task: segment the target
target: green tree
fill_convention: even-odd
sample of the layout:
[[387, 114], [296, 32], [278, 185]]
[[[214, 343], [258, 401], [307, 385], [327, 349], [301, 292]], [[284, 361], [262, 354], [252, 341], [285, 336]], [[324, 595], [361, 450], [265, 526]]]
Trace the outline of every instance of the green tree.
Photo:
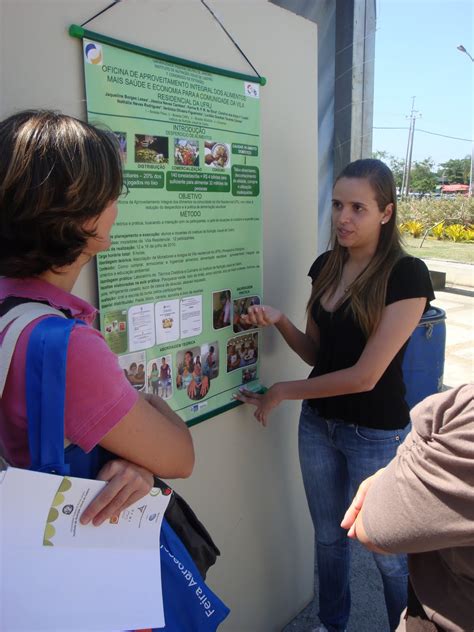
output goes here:
[[394, 156], [385, 151], [377, 151], [373, 152], [372, 156], [386, 163], [390, 168], [394, 176], [396, 186], [399, 190], [402, 185], [404, 169], [405, 167], [405, 161]]
[[462, 159], [451, 159], [439, 165], [438, 176], [443, 180], [444, 184], [469, 184], [470, 166], [470, 157], [468, 156]]
[[435, 190], [437, 182], [437, 175], [432, 170], [435, 162], [430, 158], [427, 158], [422, 161], [415, 162], [410, 173], [410, 190], [419, 193], [427, 193]]
[[405, 160], [397, 158], [392, 155], [389, 165], [391, 169], [394, 176], [396, 187], [401, 190], [403, 180], [403, 176], [405, 168]]

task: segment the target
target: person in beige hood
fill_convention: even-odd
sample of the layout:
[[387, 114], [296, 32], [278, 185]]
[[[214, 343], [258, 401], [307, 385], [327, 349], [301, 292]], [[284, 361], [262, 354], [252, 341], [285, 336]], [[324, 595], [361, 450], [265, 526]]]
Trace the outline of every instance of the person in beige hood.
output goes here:
[[349, 529], [348, 535], [359, 540], [369, 549], [388, 553], [407, 553], [410, 577], [408, 607], [396, 631], [419, 632], [425, 631], [470, 632], [474, 631], [474, 384], [471, 383], [428, 397], [411, 411], [413, 427], [390, 464], [362, 483], [340, 526]]

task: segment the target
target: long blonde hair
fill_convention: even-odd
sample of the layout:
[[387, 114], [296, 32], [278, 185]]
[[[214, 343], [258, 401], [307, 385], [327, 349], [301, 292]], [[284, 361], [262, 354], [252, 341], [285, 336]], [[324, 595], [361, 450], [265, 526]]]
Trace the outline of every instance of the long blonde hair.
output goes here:
[[[350, 296], [351, 300], [345, 308], [347, 312], [352, 312], [354, 318], [361, 328], [367, 339], [379, 324], [385, 302], [388, 278], [395, 264], [404, 254], [396, 221], [396, 210], [397, 204], [395, 183], [392, 172], [383, 162], [373, 159], [361, 159], [348, 164], [337, 178], [336, 182], [342, 178], [356, 178], [368, 180], [374, 192], [381, 215], [388, 204], [394, 205], [390, 219], [382, 225], [376, 251], [370, 262], [362, 272], [350, 285], [342, 300], [343, 302]], [[332, 241], [332, 249], [320, 273], [314, 283], [306, 311], [311, 314], [312, 305], [328, 291], [333, 295], [342, 277], [343, 268], [349, 256], [347, 248], [340, 246], [333, 230]]]

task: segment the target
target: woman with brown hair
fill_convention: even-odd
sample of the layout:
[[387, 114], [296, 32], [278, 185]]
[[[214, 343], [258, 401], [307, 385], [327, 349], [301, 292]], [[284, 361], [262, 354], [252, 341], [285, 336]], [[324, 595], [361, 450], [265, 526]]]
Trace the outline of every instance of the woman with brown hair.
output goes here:
[[[48, 111], [23, 111], [0, 122], [0, 276], [0, 317], [24, 302], [43, 303], [62, 312], [66, 317], [82, 320], [87, 326], [74, 325], [68, 345], [64, 422], [64, 434], [70, 446], [66, 451], [67, 456], [74, 450], [88, 453], [99, 445], [117, 457], [105, 464], [97, 478], [110, 482], [81, 516], [81, 522], [99, 524], [149, 492], [153, 484], [153, 474], [165, 477], [185, 477], [190, 475], [194, 462], [192, 439], [186, 425], [159, 396], [139, 393], [132, 386], [99, 332], [91, 327], [96, 315], [95, 308], [71, 293], [82, 267], [93, 257], [110, 246], [110, 232], [117, 216], [117, 200], [122, 190], [122, 167], [118, 144], [113, 134], [68, 116]], [[24, 329], [17, 342], [0, 402], [0, 445], [2, 454], [9, 463], [18, 467], [30, 467], [26, 398], [26, 353], [31, 332], [38, 323], [37, 319]], [[1, 331], [0, 346], [6, 333]]]
[[[281, 311], [269, 306], [253, 306], [242, 320], [260, 326], [275, 325], [291, 348], [313, 368], [308, 379], [276, 383], [263, 396], [243, 390], [238, 399], [256, 406], [256, 419], [266, 426], [269, 412], [283, 400], [303, 400], [299, 429], [299, 452], [305, 490], [316, 533], [316, 551], [319, 579], [320, 631], [340, 632], [346, 629], [350, 611], [349, 570], [349, 548], [346, 533], [340, 526], [351, 494], [364, 479], [390, 461], [409, 430], [410, 420], [402, 374], [402, 359], [409, 338], [434, 296], [428, 271], [423, 261], [406, 255], [401, 246], [396, 221], [396, 191], [393, 176], [388, 167], [378, 160], [367, 159], [353, 162], [344, 169], [335, 182], [332, 205], [333, 234], [332, 249], [318, 257], [311, 267], [312, 290], [307, 307], [307, 324], [305, 332], [300, 331]], [[395, 629], [407, 598], [407, 568], [404, 556], [373, 554], [382, 577], [390, 628]]]

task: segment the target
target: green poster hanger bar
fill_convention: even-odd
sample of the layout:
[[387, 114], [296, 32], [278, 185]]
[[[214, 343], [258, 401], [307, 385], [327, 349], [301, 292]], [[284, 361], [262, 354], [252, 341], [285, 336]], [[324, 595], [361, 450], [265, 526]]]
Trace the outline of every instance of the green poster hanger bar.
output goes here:
[[179, 65], [184, 66], [211, 73], [260, 84], [265, 86], [266, 82], [266, 77], [249, 75], [184, 59], [170, 55], [126, 42], [85, 29], [78, 25], [73, 24], [69, 28], [70, 35], [79, 39], [86, 38], [139, 54], [158, 59]]

